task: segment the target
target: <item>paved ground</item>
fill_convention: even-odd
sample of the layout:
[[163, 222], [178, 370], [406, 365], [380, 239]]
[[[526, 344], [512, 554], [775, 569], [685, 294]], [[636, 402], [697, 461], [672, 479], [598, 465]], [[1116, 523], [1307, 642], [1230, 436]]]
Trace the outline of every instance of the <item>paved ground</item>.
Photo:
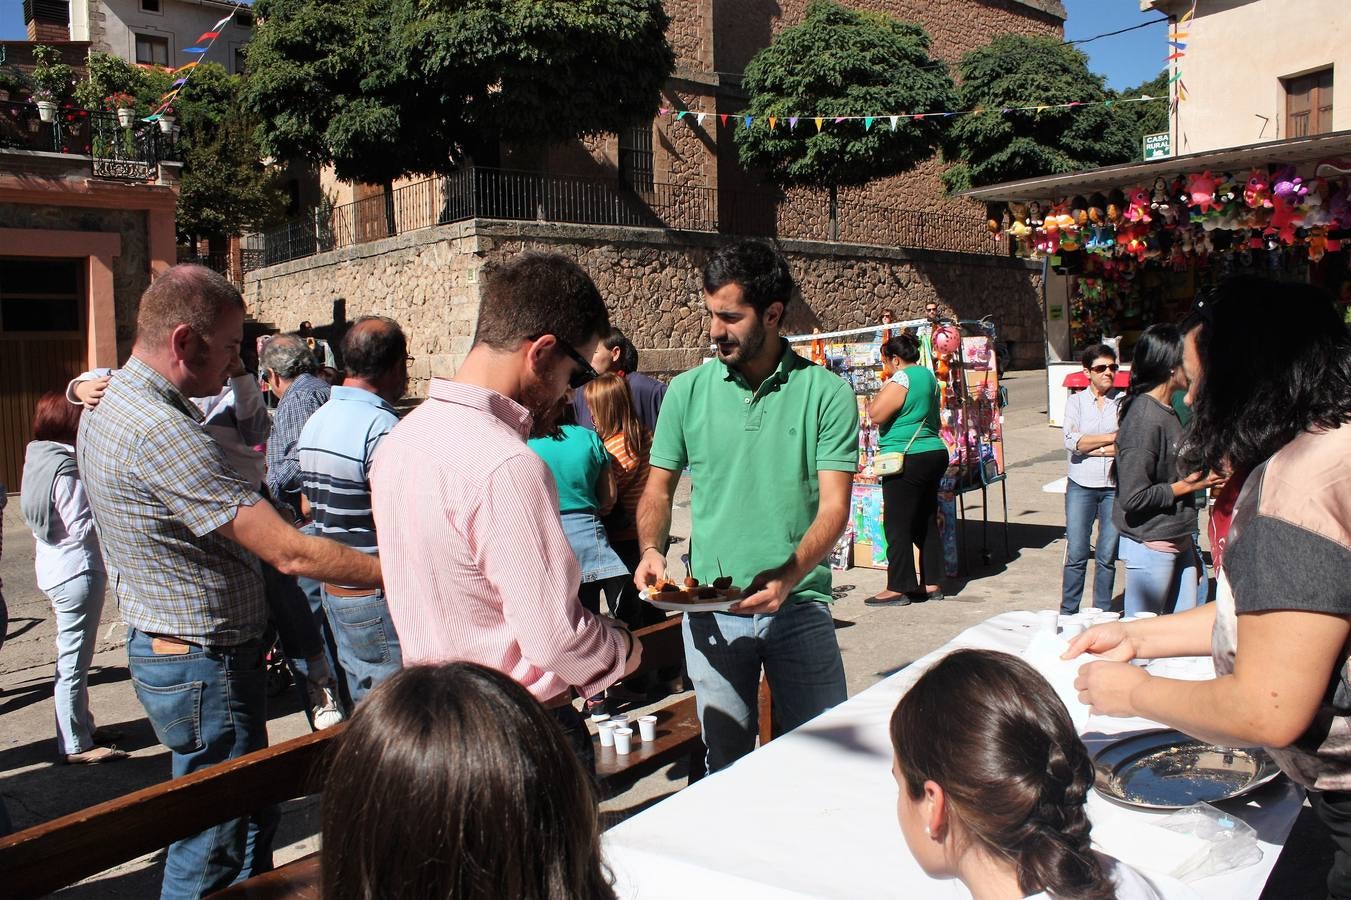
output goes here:
[[[992, 564], [980, 564], [980, 494], [969, 495], [970, 576], [946, 584], [949, 600], [900, 608], [870, 609], [862, 600], [883, 587], [883, 573], [866, 568], [835, 573], [835, 616], [851, 695], [900, 669], [975, 623], [1008, 610], [1051, 608], [1057, 605], [1063, 549], [1063, 498], [1041, 489], [1064, 474], [1064, 457], [1058, 430], [1046, 426], [1045, 373], [1021, 372], [1007, 378], [1012, 401], [1005, 417], [1010, 557], [1004, 558], [1002, 526], [991, 525]], [[51, 692], [54, 625], [47, 600], [34, 588], [32, 538], [22, 524], [16, 496], [4, 513], [5, 554], [0, 567], [10, 608], [8, 639], [0, 656], [0, 791], [19, 829], [168, 778], [168, 752], [157, 743], [132, 690], [126, 666], [122, 628], [111, 600], [104, 612], [91, 681], [92, 704], [100, 724], [117, 724], [129, 734], [122, 746], [133, 753], [131, 761], [103, 767], [67, 767], [56, 763]], [[1320, 873], [1328, 866], [1327, 847], [1317, 828], [1304, 818], [1268, 887], [1267, 897], [1282, 898], [1319, 896]], [[154, 896], [158, 890], [160, 855], [151, 855], [60, 893], [64, 897], [110, 898]], [[642, 780], [602, 804], [611, 822], [641, 809], [685, 785], [684, 768], [675, 765]], [[279, 863], [317, 849], [317, 801], [301, 800], [287, 805], [278, 847]], [[269, 733], [273, 742], [295, 737], [308, 729], [288, 691], [272, 705]], [[683, 484], [672, 532], [688, 536], [687, 486]], [[991, 494], [993, 518], [1001, 518], [998, 488]]]

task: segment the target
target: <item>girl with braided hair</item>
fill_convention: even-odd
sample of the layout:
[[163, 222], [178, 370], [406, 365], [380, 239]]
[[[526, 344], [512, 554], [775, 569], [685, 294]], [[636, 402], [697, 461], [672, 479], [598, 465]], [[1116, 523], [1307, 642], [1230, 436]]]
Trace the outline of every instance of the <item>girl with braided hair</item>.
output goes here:
[[1160, 895], [1144, 877], [1123, 864], [1093, 850], [1085, 804], [1093, 779], [1093, 766], [1063, 704], [1043, 677], [1020, 658], [995, 651], [966, 649], [953, 652], [928, 670], [900, 700], [891, 718], [890, 729], [895, 756], [893, 772], [898, 784], [898, 819], [907, 844], [919, 865], [932, 877], [960, 879], [976, 900], [1015, 898], [1094, 900], [1156, 900]]

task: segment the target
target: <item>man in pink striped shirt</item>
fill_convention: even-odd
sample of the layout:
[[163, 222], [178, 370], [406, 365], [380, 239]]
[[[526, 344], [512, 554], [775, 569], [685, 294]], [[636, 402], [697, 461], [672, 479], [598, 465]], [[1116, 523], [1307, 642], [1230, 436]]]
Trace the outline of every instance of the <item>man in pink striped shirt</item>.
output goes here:
[[406, 664], [470, 661], [493, 667], [516, 679], [555, 715], [585, 762], [592, 761], [591, 741], [580, 715], [571, 704], [572, 690], [592, 696], [634, 671], [642, 649], [623, 626], [585, 611], [577, 600], [581, 572], [561, 526], [555, 481], [545, 462], [527, 448], [526, 437], [546, 433], [563, 413], [566, 389], [579, 387], [597, 375], [587, 361], [609, 325], [606, 307], [590, 278], [576, 263], [560, 255], [526, 254], [486, 271], [476, 341], [453, 379], [432, 379], [427, 400], [385, 436], [369, 476], [387, 598]]

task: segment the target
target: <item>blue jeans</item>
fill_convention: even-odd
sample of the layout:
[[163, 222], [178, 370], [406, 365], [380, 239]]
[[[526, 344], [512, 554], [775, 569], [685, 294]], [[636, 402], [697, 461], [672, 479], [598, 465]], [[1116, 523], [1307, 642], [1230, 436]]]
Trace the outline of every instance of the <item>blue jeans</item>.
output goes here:
[[686, 613], [683, 625], [687, 669], [695, 688], [698, 713], [707, 750], [707, 771], [723, 769], [754, 749], [758, 729], [757, 698], [762, 665], [772, 693], [774, 735], [790, 731], [847, 698], [845, 675], [828, 603], [805, 600], [786, 605], [773, 615], [737, 615], [722, 613]]
[[383, 592], [379, 590], [358, 596], [340, 596], [330, 592], [325, 585], [321, 590], [323, 608], [336, 644], [339, 664], [345, 673], [351, 704], [355, 707], [370, 689], [395, 673], [402, 667], [401, 648]]
[[97, 639], [97, 631], [105, 599], [106, 575], [101, 572], [83, 572], [45, 591], [52, 604], [57, 627], [54, 696], [58, 752], [62, 754], [84, 753], [94, 747], [92, 732], [95, 726], [89, 707], [87, 679]]
[[1194, 541], [1177, 553], [1169, 553], [1152, 550], [1141, 543], [1122, 535], [1120, 539], [1120, 557], [1126, 564], [1125, 615], [1129, 617], [1140, 612], [1163, 614], [1186, 611], [1206, 602], [1208, 598], [1206, 571], [1198, 547]]
[[[151, 636], [134, 628], [128, 628], [128, 660], [134, 688], [161, 743], [171, 751], [172, 775], [176, 778], [267, 747], [264, 643], [259, 639], [233, 647], [196, 647], [180, 654], [155, 654]], [[197, 898], [272, 868], [272, 842], [278, 819], [277, 807], [271, 805], [249, 817], [229, 820], [169, 845], [161, 893], [161, 898]]]
[[1092, 549], [1092, 531], [1095, 518], [1098, 524], [1093, 591], [1093, 607], [1100, 610], [1108, 610], [1112, 603], [1119, 532], [1113, 521], [1113, 512], [1116, 496], [1115, 488], [1085, 488], [1069, 478], [1066, 495], [1067, 547], [1062, 579], [1062, 594], [1061, 613], [1070, 615], [1078, 612], [1082, 601], [1089, 556]]

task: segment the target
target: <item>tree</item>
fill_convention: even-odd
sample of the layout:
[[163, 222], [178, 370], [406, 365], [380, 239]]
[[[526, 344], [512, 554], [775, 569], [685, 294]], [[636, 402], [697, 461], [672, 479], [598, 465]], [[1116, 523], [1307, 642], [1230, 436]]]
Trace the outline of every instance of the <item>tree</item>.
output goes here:
[[251, 78], [245, 105], [260, 117], [259, 141], [273, 156], [332, 165], [341, 180], [384, 184], [393, 233], [391, 182], [407, 174], [447, 174], [465, 157], [466, 148], [493, 136], [520, 143], [542, 143], [621, 129], [655, 116], [662, 86], [674, 67], [674, 55], [664, 36], [669, 19], [658, 0], [350, 0], [258, 0], [258, 24], [250, 50]]
[[[831, 0], [812, 0], [802, 24], [785, 29], [747, 65], [743, 86], [750, 98], [744, 115], [752, 117], [752, 127], [737, 129], [735, 138], [741, 163], [777, 185], [824, 187], [830, 192], [831, 239], [837, 238], [837, 188], [904, 172], [932, 155], [940, 140], [942, 118], [898, 119], [893, 126], [888, 114], [952, 109], [953, 86], [944, 64], [929, 56], [930, 38], [921, 27], [880, 14], [849, 10]], [[873, 122], [850, 120], [837, 123], [828, 120], [817, 130], [815, 116], [877, 116]], [[801, 117], [794, 128], [789, 117]], [[778, 121], [768, 128], [770, 116]]]
[[[190, 80], [174, 101], [174, 113], [181, 130], [178, 145], [184, 164], [176, 215], [176, 228], [180, 240], [194, 244], [199, 237], [219, 239], [273, 223], [279, 218], [283, 199], [273, 177], [262, 164], [262, 152], [255, 138], [256, 123], [243, 111], [239, 99], [243, 79], [214, 63], [201, 63], [193, 71]], [[176, 76], [163, 70], [134, 66], [110, 54], [92, 53], [88, 61], [88, 77], [74, 88], [75, 101], [85, 109], [104, 109], [105, 99], [122, 93], [135, 97], [138, 115], [145, 116], [153, 110]]]
[[1131, 137], [1133, 144], [1133, 160], [1143, 161], [1143, 140], [1144, 135], [1170, 131], [1168, 99], [1170, 95], [1169, 74], [1166, 68], [1156, 76], [1136, 87], [1126, 89], [1118, 95], [1123, 99], [1147, 96], [1161, 99], [1142, 103], [1122, 103], [1114, 107]]
[[[1099, 76], [1089, 71], [1084, 53], [1054, 38], [1004, 35], [964, 56], [960, 63], [959, 107], [964, 110], [981, 109], [982, 113], [953, 117], [944, 146], [945, 160], [954, 163], [944, 174], [944, 183], [951, 193], [1003, 181], [1086, 169], [1129, 160], [1132, 155], [1131, 136], [1121, 116], [1102, 102], [1114, 99]], [[1083, 103], [1071, 108], [1002, 112], [1006, 107], [1053, 104]]]

